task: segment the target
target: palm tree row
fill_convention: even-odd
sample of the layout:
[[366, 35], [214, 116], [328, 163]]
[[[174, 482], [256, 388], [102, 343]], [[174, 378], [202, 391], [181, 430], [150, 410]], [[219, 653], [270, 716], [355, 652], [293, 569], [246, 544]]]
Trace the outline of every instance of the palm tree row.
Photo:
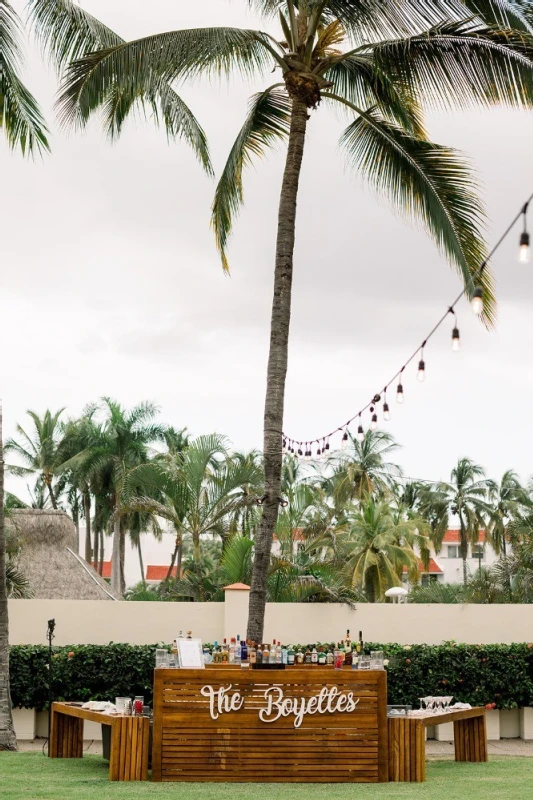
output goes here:
[[[7, 467], [16, 476], [33, 474], [43, 492], [34, 491], [41, 504], [66, 508], [76, 521], [85, 518], [85, 558], [97, 566], [103, 562], [104, 535], [113, 536], [111, 587], [122, 596], [125, 592], [124, 567], [125, 540], [128, 535], [139, 555], [144, 584], [141, 535], [148, 532], [160, 539], [163, 524], [172, 529], [175, 543], [159, 595], [166, 598], [217, 599], [225, 582], [251, 582], [256, 557], [264, 491], [261, 454], [232, 452], [228, 440], [216, 434], [191, 439], [186, 432], [163, 425], [156, 420], [157, 408], [145, 402], [128, 411], [109, 397], [100, 402], [87, 407], [79, 419], [63, 419], [64, 411], [28, 412], [33, 428], [17, 426], [17, 437], [6, 442], [5, 451], [25, 463]], [[510, 469], [498, 483], [487, 478], [482, 468], [467, 458], [460, 459], [447, 482], [405, 483], [399, 466], [391, 461], [398, 446], [388, 432], [370, 430], [362, 442], [352, 436], [347, 447], [312, 467], [286, 455], [281, 482], [282, 507], [273, 532], [276, 544], [269, 555], [266, 597], [309, 601], [365, 599], [370, 602], [383, 600], [387, 589], [400, 584], [405, 574], [414, 585], [420, 577], [420, 561], [427, 566], [431, 548], [439, 553], [447, 527], [455, 522], [459, 529], [459, 552], [463, 562], [463, 583], [468, 584], [468, 550], [479, 542], [481, 530], [508, 570], [529, 563], [529, 537], [533, 535], [533, 496]], [[219, 550], [207, 557], [215, 542]]]

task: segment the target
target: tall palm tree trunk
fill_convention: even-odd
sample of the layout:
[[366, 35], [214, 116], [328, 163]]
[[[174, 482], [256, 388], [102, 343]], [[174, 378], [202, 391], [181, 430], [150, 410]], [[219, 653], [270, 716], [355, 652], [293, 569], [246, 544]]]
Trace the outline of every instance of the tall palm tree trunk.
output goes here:
[[144, 587], [146, 586], [146, 582], [144, 566], [143, 559], [141, 541], [139, 534], [139, 539], [137, 544], [139, 563], [141, 574], [141, 581]]
[[112, 590], [119, 594], [122, 594], [121, 589], [121, 525], [120, 510], [117, 503], [116, 505], [115, 503], [113, 529], [113, 539], [111, 573], [111, 586]]
[[103, 575], [103, 565], [105, 556], [104, 549], [104, 532], [102, 528], [98, 534], [99, 538], [99, 562], [98, 571], [101, 576]]
[[261, 520], [255, 537], [254, 560], [249, 601], [248, 638], [253, 641], [262, 642], [266, 599], [267, 580], [272, 542], [279, 509], [278, 504], [281, 488], [282, 450], [282, 435], [290, 321], [297, 196], [306, 135], [308, 113], [306, 105], [300, 99], [293, 99], [292, 106], [290, 133], [279, 207], [269, 354], [267, 373], [267, 384], [264, 414], [264, 438], [263, 443], [265, 480], [264, 485], [265, 498]]
[[93, 559], [96, 565], [96, 546], [95, 551], [93, 555], [92, 548], [91, 523], [91, 500], [89, 492], [84, 492], [83, 497], [83, 502], [85, 522], [85, 560], [90, 564]]
[[4, 472], [2, 426], [2, 409], [0, 405], [0, 750], [17, 750], [17, 745], [12, 716], [10, 694], [9, 667], [9, 630], [6, 573], [6, 555], [4, 517]]
[[466, 532], [461, 512], [459, 512], [460, 526], [460, 552], [463, 564], [463, 583], [465, 587], [468, 582], [467, 557], [468, 547], [468, 543], [466, 537]]
[[52, 486], [52, 479], [50, 475], [45, 475], [44, 478], [49, 494], [53, 509], [57, 511], [57, 503], [54, 492]]
[[125, 551], [126, 535], [126, 531], [123, 525], [121, 525], [120, 536], [120, 594], [123, 595], [125, 591], [126, 586], [125, 581]]

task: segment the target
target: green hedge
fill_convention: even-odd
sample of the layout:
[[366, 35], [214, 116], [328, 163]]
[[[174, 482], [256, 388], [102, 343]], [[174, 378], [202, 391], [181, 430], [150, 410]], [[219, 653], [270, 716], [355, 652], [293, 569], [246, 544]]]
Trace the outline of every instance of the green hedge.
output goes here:
[[[368, 644], [365, 650], [382, 649], [390, 660], [388, 667], [389, 702], [396, 704], [410, 703], [417, 708], [419, 697], [427, 695], [454, 695], [454, 700], [479, 705], [493, 704], [500, 709], [533, 706], [533, 644], [493, 645], [464, 645], [451, 642], [438, 646], [416, 645], [411, 646]], [[152, 680], [156, 645], [138, 646], [112, 643], [108, 645], [80, 645], [54, 648], [52, 676], [55, 699], [98, 700], [113, 700], [117, 696], [143, 695], [149, 704], [152, 700]], [[47, 648], [43, 646], [19, 646], [11, 647], [10, 656], [11, 687], [13, 706], [41, 709], [47, 706], [48, 689]]]

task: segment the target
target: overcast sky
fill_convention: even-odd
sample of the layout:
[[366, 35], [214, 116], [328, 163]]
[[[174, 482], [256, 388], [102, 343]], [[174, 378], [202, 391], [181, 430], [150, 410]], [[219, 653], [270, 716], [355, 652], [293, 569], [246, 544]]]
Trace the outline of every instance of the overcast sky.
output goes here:
[[[113, 396], [128, 406], [148, 398], [159, 404], [162, 420], [197, 434], [217, 431], [227, 434], [238, 449], [260, 448], [278, 197], [283, 158], [281, 150], [245, 176], [246, 207], [236, 225], [230, 253], [232, 277], [224, 277], [208, 224], [214, 184], [204, 176], [184, 142], [171, 143], [149, 122], [131, 121], [119, 143], [111, 146], [95, 122], [85, 135], [60, 133], [53, 116], [55, 77], [31, 50], [26, 81], [41, 101], [51, 128], [52, 155], [31, 164], [9, 150], [0, 138], [2, 247], [3, 381], [5, 435], [11, 435], [29, 407], [39, 412], [65, 405], [72, 416], [101, 395]], [[384, 385], [460, 290], [460, 282], [424, 233], [410, 226], [345, 169], [337, 143], [345, 122], [324, 106], [311, 119], [298, 208], [297, 239], [285, 429], [296, 438], [314, 438], [342, 423]], [[402, 408], [393, 403], [390, 430], [403, 447], [399, 458], [408, 476], [444, 480], [459, 457], [467, 455], [484, 465], [494, 479], [513, 466], [524, 478], [532, 474], [533, 267], [517, 264], [518, 229], [494, 259], [499, 301], [498, 330], [487, 334], [465, 304], [457, 308], [463, 350], [451, 353], [451, 319], [426, 349], [426, 384], [417, 384], [414, 364], [404, 380], [406, 402]], [[487, 241], [492, 245], [533, 188], [533, 114], [501, 110], [431, 116], [430, 133], [436, 141], [465, 150], [477, 170], [488, 211]], [[82, 5], [127, 39], [181, 27], [212, 25], [257, 26], [243, 0], [209, 0], [188, 4], [174, 0], [83, 0]], [[250, 94], [272, 82], [269, 75], [250, 84], [195, 85], [181, 91], [207, 132], [218, 173], [242, 123]]]

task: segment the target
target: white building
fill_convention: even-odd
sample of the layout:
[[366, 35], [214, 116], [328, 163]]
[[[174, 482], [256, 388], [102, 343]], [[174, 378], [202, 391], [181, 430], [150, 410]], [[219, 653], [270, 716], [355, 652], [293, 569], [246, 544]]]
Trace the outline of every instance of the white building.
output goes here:
[[[420, 571], [422, 582], [437, 581], [443, 583], [461, 583], [463, 579], [463, 562], [459, 552], [460, 534], [459, 529], [449, 529], [444, 536], [442, 546], [438, 554], [432, 547], [429, 568], [425, 569], [420, 561]], [[481, 567], [489, 567], [497, 561], [498, 557], [490, 544], [486, 542], [485, 530], [480, 530], [479, 535], [479, 543], [468, 547], [467, 568], [470, 575], [474, 573]], [[403, 582], [407, 582], [406, 576]]]

